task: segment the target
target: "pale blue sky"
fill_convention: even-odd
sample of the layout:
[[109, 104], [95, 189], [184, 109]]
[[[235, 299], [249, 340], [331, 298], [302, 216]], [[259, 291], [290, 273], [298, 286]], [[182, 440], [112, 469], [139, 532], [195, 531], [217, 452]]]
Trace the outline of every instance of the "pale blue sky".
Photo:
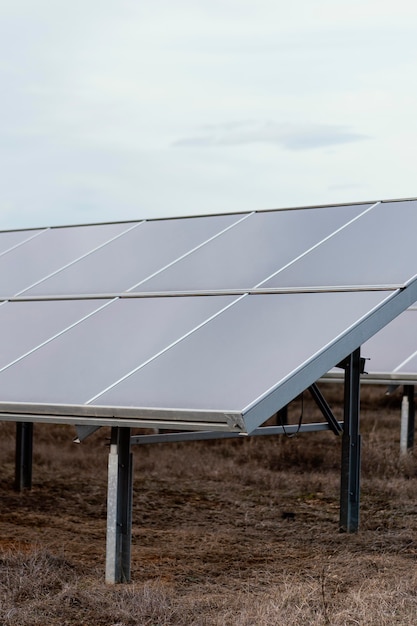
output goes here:
[[116, 0], [3, 0], [0, 6], [0, 72], [2, 92], [0, 103], [0, 229], [259, 209], [327, 203], [417, 196], [414, 167], [417, 160], [417, 109], [416, 64], [417, 5], [410, 1], [360, 0], [293, 0], [289, 3], [278, 0]]

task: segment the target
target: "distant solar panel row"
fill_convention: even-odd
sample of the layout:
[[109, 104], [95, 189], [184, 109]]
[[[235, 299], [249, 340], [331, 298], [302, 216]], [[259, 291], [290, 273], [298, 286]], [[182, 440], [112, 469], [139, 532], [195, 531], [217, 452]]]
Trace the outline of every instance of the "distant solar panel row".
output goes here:
[[8, 232], [0, 233], [0, 396], [0, 412], [7, 413], [135, 418], [161, 425], [183, 420], [185, 428], [201, 428], [253, 430], [269, 417], [417, 299], [417, 248], [411, 243], [417, 222], [417, 201], [406, 201], [264, 212]]
[[[401, 384], [417, 384], [417, 307], [411, 307], [396, 318], [365, 343], [362, 348], [362, 354], [370, 359], [366, 364], [367, 375], [363, 377], [363, 382], [368, 383], [390, 384], [394, 383]], [[329, 381], [342, 378], [341, 370], [335, 369], [325, 375], [324, 379]]]

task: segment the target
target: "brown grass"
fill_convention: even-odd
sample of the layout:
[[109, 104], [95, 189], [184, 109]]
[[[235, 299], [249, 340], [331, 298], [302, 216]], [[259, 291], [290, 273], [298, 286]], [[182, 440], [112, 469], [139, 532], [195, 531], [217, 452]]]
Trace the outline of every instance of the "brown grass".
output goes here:
[[[0, 546], [0, 624], [5, 626], [70, 625], [125, 626], [138, 625], [229, 626], [408, 625], [417, 622], [417, 462], [413, 455], [399, 458], [399, 396], [385, 397], [382, 389], [364, 389], [362, 407], [363, 457], [361, 527], [359, 534], [349, 535], [338, 533], [340, 441], [329, 432], [300, 435], [294, 438], [272, 437], [134, 447], [135, 481], [131, 584], [109, 587], [104, 582], [108, 430], [102, 429], [79, 447], [72, 443], [72, 428], [35, 425], [34, 485], [32, 491], [20, 494], [13, 492], [14, 425], [0, 424], [1, 473]], [[340, 416], [341, 386], [323, 389]], [[306, 398], [304, 419], [319, 419], [314, 405]], [[292, 403], [290, 421], [297, 421], [301, 403]]]

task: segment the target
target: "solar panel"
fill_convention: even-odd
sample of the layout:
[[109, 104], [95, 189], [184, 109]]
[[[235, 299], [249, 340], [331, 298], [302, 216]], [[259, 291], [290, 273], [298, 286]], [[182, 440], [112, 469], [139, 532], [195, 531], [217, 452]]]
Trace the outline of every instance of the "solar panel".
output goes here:
[[[225, 215], [21, 231], [0, 234], [0, 419], [25, 422], [18, 431], [16, 450], [16, 485], [30, 483], [31, 422], [73, 423], [88, 433], [103, 425], [112, 426], [109, 460], [106, 559], [106, 581], [130, 580], [132, 478], [130, 427], [151, 427], [231, 435], [255, 433], [268, 418], [348, 356], [343, 432], [341, 484], [341, 528], [349, 532], [358, 528], [360, 448], [358, 403], [359, 387], [359, 348], [385, 327], [386, 339], [396, 328], [387, 326], [401, 314], [410, 322], [406, 309], [417, 300], [417, 252], [413, 241], [417, 225], [417, 200]], [[395, 370], [402, 376], [417, 366], [417, 352], [411, 352], [405, 339], [397, 343]], [[389, 369], [391, 361], [381, 353], [381, 367]], [[338, 433], [340, 425], [332, 415], [329, 425]]]
[[[6, 347], [0, 372], [0, 409], [4, 419], [62, 419], [71, 423], [118, 424], [250, 432], [372, 336], [417, 300], [417, 255], [412, 239], [417, 220], [416, 201], [298, 209], [44, 230], [22, 243], [0, 256], [0, 291], [12, 301], [0, 306], [1, 329]], [[43, 319], [40, 305], [45, 305]]]
[[131, 227], [126, 224], [108, 224], [93, 226], [83, 226], [76, 228], [66, 228], [46, 229], [38, 232], [20, 245], [11, 249], [0, 257], [0, 297], [11, 297], [20, 293], [44, 278], [109, 241]]
[[[417, 310], [414, 306], [405, 311], [363, 344], [362, 353], [367, 358], [366, 365], [366, 374], [361, 380], [365, 383], [393, 384], [417, 384], [417, 337], [416, 333], [417, 323]], [[333, 369], [321, 379], [327, 381], [343, 379], [343, 374], [340, 369]]]
[[417, 382], [417, 378], [416, 374], [417, 370], [417, 353], [415, 352], [412, 357], [398, 367], [394, 372], [395, 375], [402, 379], [406, 376], [408, 376], [408, 381], [412, 380]]
[[25, 295], [106, 294], [126, 291], [200, 245], [243, 219], [241, 215], [223, 215], [197, 218], [190, 218], [143, 222], [126, 232], [120, 237], [94, 251], [77, 262], [70, 265], [48, 279], [25, 291]]
[[0, 232], [0, 255], [10, 250], [37, 235], [42, 231], [36, 230], [34, 231], [6, 231]]
[[290, 266], [284, 269], [262, 285], [266, 288], [276, 288], [348, 286], [401, 285], [415, 276], [417, 272], [417, 247], [404, 236], [404, 231], [416, 222], [417, 201], [381, 203], [369, 209], [358, 219], [349, 224], [313, 250], [308, 252]]
[[140, 284], [134, 291], [142, 290], [151, 292], [170, 291], [251, 289], [282, 267], [293, 261], [307, 249], [315, 245], [352, 219], [361, 214], [369, 205], [352, 205], [350, 206], [320, 208], [321, 218], [317, 219], [317, 209], [255, 213], [226, 232], [152, 278]]
[[[37, 348], [96, 309], [98, 305], [97, 301], [78, 300], [66, 301], [56, 301], [45, 302], [41, 301], [24, 302], [3, 302], [0, 306], [0, 371], [6, 366]], [[29, 381], [23, 381], [25, 385]]]
[[[233, 296], [214, 298], [157, 298], [149, 299], [66, 301], [66, 306], [83, 303], [85, 308], [95, 308], [95, 313], [86, 317], [59, 334], [54, 340], [42, 345], [27, 356], [0, 372], [0, 397], [7, 402], [26, 402], [82, 405], [113, 382], [148, 360], [233, 301]], [[13, 303], [15, 308], [26, 308], [26, 305], [43, 304], [45, 308], [56, 308], [56, 301], [45, 302]], [[158, 332], [150, 332], [153, 327]]]
[[[387, 292], [269, 295], [244, 296], [211, 320], [158, 357], [137, 370], [93, 401], [95, 405], [136, 407], [139, 401], [143, 407], [185, 410], [193, 412], [215, 410], [226, 414], [236, 412], [243, 415], [255, 404], [257, 409], [245, 426], [248, 430], [256, 427], [275, 411], [269, 412], [269, 399], [264, 409], [263, 401], [271, 391], [280, 388], [280, 395], [271, 401], [276, 411], [285, 404], [285, 384], [296, 395], [317, 379], [314, 360], [319, 361], [325, 351], [345, 329], [354, 325], [369, 311], [392, 296]], [[304, 325], [306, 309], [311, 320], [318, 320], [326, 310], [326, 323], [320, 325], [310, 324]], [[293, 329], [297, 329], [297, 341], [294, 341]]]
[[411, 308], [400, 315], [376, 335], [366, 342], [364, 346], [364, 354], [369, 354], [369, 359], [367, 366], [371, 373], [365, 378], [382, 378], [402, 379], [406, 382], [413, 380], [417, 382], [417, 339], [416, 331], [417, 323], [417, 312], [416, 308]]

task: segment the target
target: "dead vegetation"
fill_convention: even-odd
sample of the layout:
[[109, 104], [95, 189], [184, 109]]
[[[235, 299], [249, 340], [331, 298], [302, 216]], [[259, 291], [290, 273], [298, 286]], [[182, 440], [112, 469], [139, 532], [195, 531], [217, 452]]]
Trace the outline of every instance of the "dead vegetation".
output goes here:
[[[13, 491], [14, 459], [14, 425], [1, 423], [0, 596], [0, 623], [5, 626], [76, 625], [129, 626], [133, 625], [230, 626], [406, 625], [415, 623], [417, 611], [417, 463], [413, 455], [399, 458], [399, 396], [385, 397], [381, 388], [364, 390], [362, 406], [363, 443], [361, 529], [355, 536], [338, 533], [340, 441], [330, 432], [284, 437], [249, 438], [241, 440], [152, 445], [134, 447], [135, 469], [132, 563], [132, 585], [104, 586], [104, 577], [108, 433], [104, 428], [80, 446], [72, 445], [73, 428], [35, 425], [34, 483], [32, 491], [20, 494]], [[335, 412], [340, 414], [341, 387], [323, 389]], [[304, 419], [321, 419], [312, 403], [306, 398]], [[291, 421], [299, 420], [300, 402], [294, 402], [289, 413]]]

